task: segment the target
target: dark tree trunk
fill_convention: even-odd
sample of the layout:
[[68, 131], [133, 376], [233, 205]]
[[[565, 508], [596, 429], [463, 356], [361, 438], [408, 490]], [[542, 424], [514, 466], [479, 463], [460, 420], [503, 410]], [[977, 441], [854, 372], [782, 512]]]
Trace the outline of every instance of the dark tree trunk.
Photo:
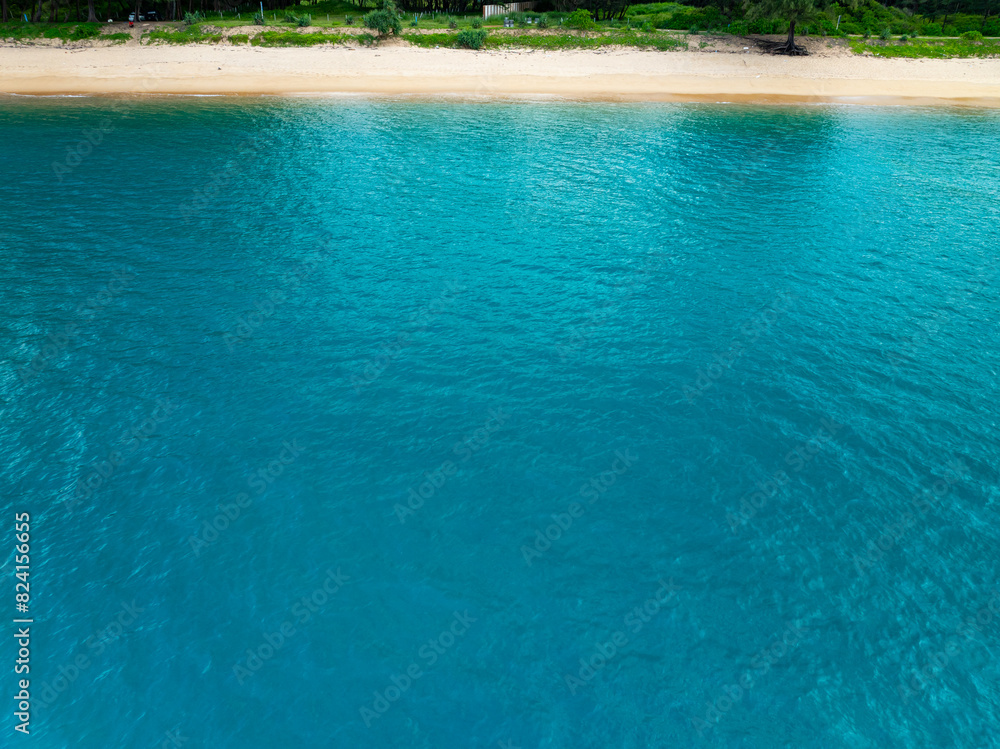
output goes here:
[[42, 0], [38, 0], [37, 8], [32, 18], [32, 22], [39, 22], [41, 18], [42, 12]]
[[8, 22], [8, 7], [7, 0], [0, 0], [0, 5], [2, 5], [2, 22]]
[[755, 40], [755, 43], [766, 51], [775, 54], [782, 54], [800, 56], [808, 55], [808, 51], [803, 47], [795, 44], [795, 34], [796, 22], [790, 22], [789, 30], [787, 38], [784, 43], [765, 40]]
[[52, 0], [51, 8], [50, 13], [50, 22], [54, 22], [57, 20], [58, 8], [58, 0]]
[[97, 17], [95, 11], [94, 4], [94, 0], [87, 0], [88, 4], [88, 22], [97, 22]]
[[81, 19], [80, 8], [80, 0], [76, 0], [76, 21], [79, 22], [83, 19]]

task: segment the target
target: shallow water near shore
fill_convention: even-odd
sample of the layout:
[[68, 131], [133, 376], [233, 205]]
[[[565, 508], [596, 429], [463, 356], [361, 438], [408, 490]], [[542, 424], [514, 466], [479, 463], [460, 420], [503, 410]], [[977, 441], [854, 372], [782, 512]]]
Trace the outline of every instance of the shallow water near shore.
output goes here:
[[5, 456], [3, 515], [31, 512], [32, 736], [39, 747], [149, 747], [187, 737], [187, 746], [222, 747], [989, 747], [1000, 732], [1000, 638], [997, 333], [1000, 230], [1000, 112], [968, 109], [343, 99], [5, 99], [0, 103], [1, 447]]

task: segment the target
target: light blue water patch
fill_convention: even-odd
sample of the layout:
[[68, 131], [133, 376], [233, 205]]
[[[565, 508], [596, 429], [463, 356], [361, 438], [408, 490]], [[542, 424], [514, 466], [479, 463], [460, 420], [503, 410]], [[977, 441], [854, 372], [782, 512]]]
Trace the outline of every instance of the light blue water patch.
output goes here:
[[[997, 440], [997, 249], [1000, 244], [1000, 115], [990, 110], [401, 100], [88, 99], [16, 100], [0, 103], [0, 247], [2, 251], [0, 443], [5, 458], [3, 516], [31, 512], [31, 739], [17, 735], [8, 709], [2, 727], [15, 746], [143, 748], [187, 738], [187, 747], [866, 747], [991, 747], [1000, 731]], [[13, 591], [13, 555], [3, 571]]]

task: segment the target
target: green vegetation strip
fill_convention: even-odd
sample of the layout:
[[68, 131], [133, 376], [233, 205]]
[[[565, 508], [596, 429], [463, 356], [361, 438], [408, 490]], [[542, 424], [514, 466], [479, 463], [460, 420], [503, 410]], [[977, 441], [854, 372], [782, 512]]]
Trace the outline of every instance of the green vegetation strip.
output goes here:
[[[621, 46], [670, 50], [687, 48], [686, 40], [666, 35], [621, 32], [604, 34], [584, 35], [555, 33], [549, 34], [491, 34], [485, 39], [484, 48], [491, 49], [499, 49], [507, 47], [515, 47], [552, 50], [557, 49], [588, 49], [611, 46]], [[403, 37], [408, 43], [421, 47], [449, 47], [456, 46], [458, 39], [458, 33], [411, 34], [404, 32]]]
[[850, 40], [849, 44], [853, 52], [860, 54], [869, 52], [877, 56], [888, 58], [976, 58], [1000, 57], [1000, 40], [986, 40], [977, 42], [961, 39], [947, 39], [945, 40], [894, 41], [879, 43], [862, 40]]
[[18, 41], [42, 38], [49, 39], [59, 39], [63, 41], [77, 41], [96, 38], [100, 36], [103, 25], [98, 23], [62, 23], [46, 24], [38, 23], [27, 24], [23, 23], [16, 23], [0, 24], [0, 38]]
[[174, 44], [205, 43], [219, 43], [223, 37], [222, 33], [217, 31], [207, 32], [198, 25], [192, 25], [180, 30], [171, 30], [167, 28], [154, 29], [142, 37], [150, 42]]
[[309, 46], [324, 44], [346, 43], [359, 41], [358, 37], [347, 34], [333, 33], [301, 33], [291, 31], [287, 32], [264, 32], [250, 39], [250, 44], [254, 46], [270, 47]]

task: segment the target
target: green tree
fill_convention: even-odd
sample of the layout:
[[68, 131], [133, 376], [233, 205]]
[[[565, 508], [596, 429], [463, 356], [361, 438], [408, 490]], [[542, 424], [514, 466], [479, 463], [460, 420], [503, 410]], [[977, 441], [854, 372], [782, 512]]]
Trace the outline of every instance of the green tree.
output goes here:
[[400, 35], [402, 27], [402, 19], [393, 0], [382, 0], [381, 7], [364, 15], [363, 20], [365, 27], [375, 30], [380, 37], [386, 37], [392, 34]]
[[[796, 26], [816, 19], [822, 15], [825, 8], [829, 3], [824, 0], [746, 0], [746, 19], [751, 20], [766, 18], [786, 20], [789, 24], [787, 40], [783, 43], [772, 43], [769, 51], [774, 54], [807, 55], [807, 49], [794, 43]], [[857, 3], [851, 3], [850, 7], [855, 7]]]

